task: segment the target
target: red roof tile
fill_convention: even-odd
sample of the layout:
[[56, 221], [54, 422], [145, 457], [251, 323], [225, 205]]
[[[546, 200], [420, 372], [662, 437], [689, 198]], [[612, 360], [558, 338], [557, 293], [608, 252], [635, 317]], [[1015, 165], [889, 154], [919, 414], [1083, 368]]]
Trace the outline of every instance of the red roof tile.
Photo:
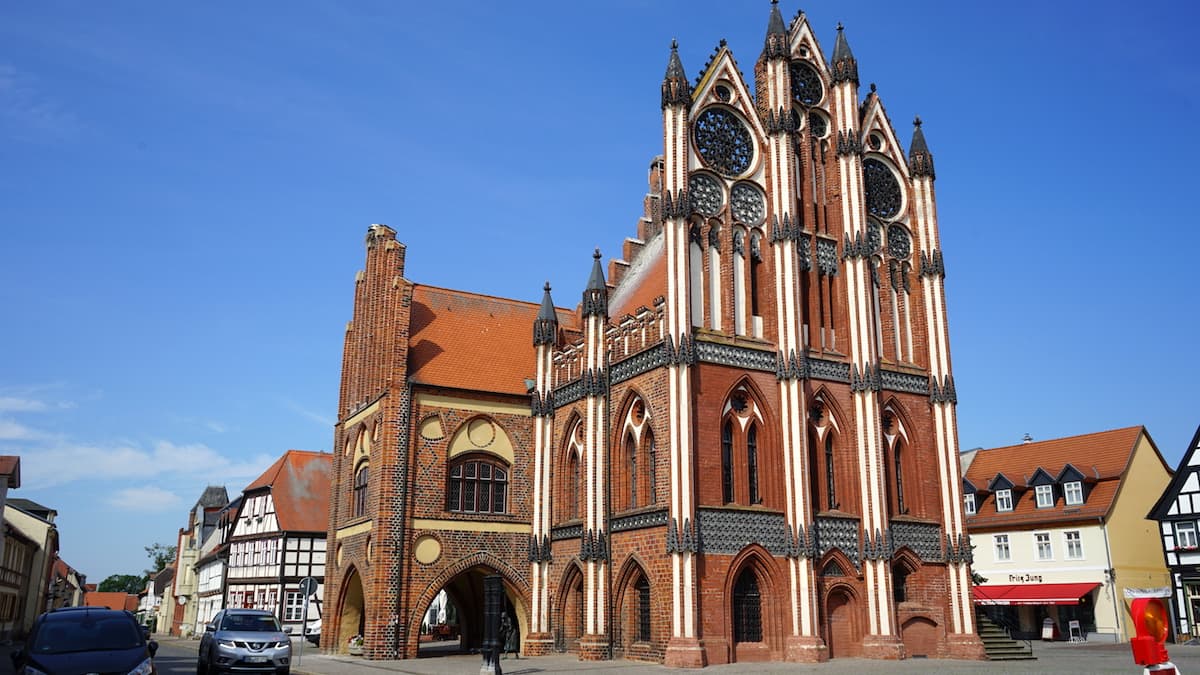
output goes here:
[[297, 450], [289, 450], [257, 479], [245, 488], [244, 493], [269, 487], [280, 530], [292, 532], [324, 532], [328, 526], [328, 510], [332, 456], [326, 453]]
[[124, 609], [132, 611], [137, 611], [138, 607], [138, 596], [120, 592], [89, 592], [84, 597], [84, 602], [85, 606], [96, 607], [105, 607], [118, 610]]
[[4, 476], [9, 488], [20, 488], [20, 457], [13, 455], [0, 455], [0, 476]]
[[[510, 394], [525, 395], [528, 390], [525, 380], [534, 377], [535, 357], [533, 342], [533, 326], [541, 303], [530, 303], [422, 285], [414, 285], [410, 320], [409, 375], [414, 382], [452, 388]], [[556, 309], [560, 326], [569, 327], [575, 323], [574, 315], [566, 310]]]
[[[1070, 522], [1106, 517], [1116, 496], [1121, 478], [1131, 459], [1138, 439], [1144, 428], [1137, 426], [1121, 429], [979, 451], [963, 476], [982, 493], [997, 474], [1002, 473], [1014, 484], [1014, 509], [1007, 512], [996, 512], [994, 494], [988, 493], [977, 505], [977, 514], [968, 517], [968, 528], [977, 529]], [[1093, 484], [1083, 505], [1066, 506], [1059, 494], [1054, 507], [1039, 509], [1025, 484], [1040, 467], [1056, 479], [1067, 463], [1083, 473], [1086, 481]]]
[[609, 315], [617, 321], [628, 314], [636, 314], [641, 307], [653, 308], [655, 299], [667, 295], [667, 273], [666, 258], [662, 241], [653, 242], [642, 251], [622, 280], [619, 286], [610, 293]]
[[1023, 486], [1026, 477], [1031, 477], [1039, 467], [1056, 477], [1068, 462], [1089, 477], [1116, 477], [1123, 473], [1130, 459], [1138, 436], [1144, 429], [1141, 425], [1125, 428], [1058, 439], [1033, 442], [979, 451], [970, 465], [965, 476], [978, 488], [983, 488], [999, 473], [1003, 473], [1013, 482]]

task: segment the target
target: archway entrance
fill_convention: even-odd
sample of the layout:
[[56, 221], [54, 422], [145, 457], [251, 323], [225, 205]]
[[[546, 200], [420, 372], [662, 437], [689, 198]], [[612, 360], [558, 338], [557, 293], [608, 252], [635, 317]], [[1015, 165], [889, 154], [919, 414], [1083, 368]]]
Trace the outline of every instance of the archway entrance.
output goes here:
[[583, 576], [578, 566], [572, 565], [564, 576], [557, 600], [552, 609], [552, 618], [555, 652], [578, 652], [578, 643], [584, 632], [584, 609]]
[[831, 658], [859, 657], [862, 653], [862, 634], [856, 597], [843, 588], [837, 588], [828, 594], [826, 605], [825, 639]]
[[344, 581], [344, 590], [342, 594], [342, 603], [337, 622], [337, 628], [333, 645], [338, 652], [346, 653], [349, 641], [353, 636], [364, 634], [365, 626], [365, 612], [363, 588], [361, 578], [356, 569], [352, 569]]
[[[444, 584], [425, 609], [416, 655], [421, 658], [474, 652], [482, 648], [484, 603], [483, 590], [485, 577], [498, 572], [487, 565], [477, 565], [457, 574]], [[522, 599], [506, 578], [504, 582], [505, 609], [518, 633], [518, 646], [527, 631], [527, 610]]]

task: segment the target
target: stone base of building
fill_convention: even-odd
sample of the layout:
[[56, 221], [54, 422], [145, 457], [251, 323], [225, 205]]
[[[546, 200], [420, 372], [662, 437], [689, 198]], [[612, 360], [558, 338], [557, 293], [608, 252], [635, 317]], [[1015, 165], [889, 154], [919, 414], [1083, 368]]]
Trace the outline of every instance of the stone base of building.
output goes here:
[[788, 636], [785, 645], [785, 660], [789, 662], [808, 663], [818, 663], [828, 661], [829, 657], [828, 649], [821, 638], [813, 636]]
[[609, 636], [605, 634], [588, 634], [580, 638], [578, 645], [580, 661], [594, 661], [607, 660], [609, 657]]
[[862, 641], [863, 651], [862, 656], [865, 658], [885, 660], [900, 660], [906, 657], [905, 647], [899, 636], [893, 635], [869, 635]]
[[552, 635], [549, 633], [532, 633], [523, 640], [523, 654], [527, 656], [542, 656], [552, 653], [554, 644]]
[[951, 633], [947, 635], [946, 646], [948, 658], [970, 660], [983, 660], [987, 658], [982, 641], [977, 634], [957, 633]]
[[667, 646], [663, 665], [667, 667], [680, 668], [702, 668], [707, 665], [704, 650], [699, 640], [692, 638], [671, 638]]

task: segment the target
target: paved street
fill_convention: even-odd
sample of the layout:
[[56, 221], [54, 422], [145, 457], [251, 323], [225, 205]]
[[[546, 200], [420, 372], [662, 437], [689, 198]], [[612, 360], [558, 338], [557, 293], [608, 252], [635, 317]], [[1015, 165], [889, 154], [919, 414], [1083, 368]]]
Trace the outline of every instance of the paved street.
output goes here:
[[[713, 666], [701, 672], [726, 675], [736, 673], [802, 672], [842, 675], [865, 673], [1027, 673], [1098, 674], [1110, 673], [1139, 674], [1142, 670], [1133, 664], [1128, 644], [1078, 644], [1033, 642], [1036, 661], [1007, 662], [981, 662], [914, 659], [898, 662], [888, 662], [860, 659], [838, 660], [816, 666], [778, 663]], [[469, 655], [396, 661], [368, 661], [352, 657], [315, 654], [307, 644], [301, 662], [292, 669], [296, 675], [345, 675], [399, 673], [407, 675], [473, 675], [479, 671], [480, 656]], [[619, 672], [623, 675], [633, 675], [694, 672], [629, 661], [581, 662], [571, 656], [555, 656], [501, 661], [505, 675], [531, 675], [537, 673], [573, 673], [579, 675], [594, 673]], [[159, 637], [160, 649], [156, 661], [161, 675], [192, 675], [195, 671], [198, 641]], [[1200, 674], [1200, 646], [1171, 645], [1169, 650], [1181, 673]], [[0, 675], [13, 674], [8, 646], [0, 646]]]
[[[1066, 674], [1141, 673], [1141, 669], [1133, 664], [1128, 644], [1096, 643], [1081, 644], [1033, 642], [1033, 647], [1038, 659], [1034, 661], [1006, 662], [981, 662], [914, 659], [896, 662], [855, 659], [838, 660], [818, 665], [775, 663], [714, 666], [701, 672], [726, 675], [736, 673], [803, 672], [839, 675], [866, 673], [1060, 673]], [[294, 666], [292, 672], [297, 675], [343, 675], [399, 673], [407, 675], [477, 674], [481, 659], [477, 654], [396, 661], [367, 661], [356, 657], [323, 655], [312, 651], [307, 645], [300, 664]], [[508, 659], [501, 662], [505, 675], [530, 675], [536, 673], [573, 673], [578, 675], [613, 672], [631, 675], [695, 672], [630, 661], [596, 662], [581, 662], [573, 657], [556, 655], [516, 660]], [[195, 673], [196, 640], [160, 639], [159, 672], [174, 675]], [[1200, 673], [1200, 646], [1171, 645], [1169, 650], [1181, 673]]]

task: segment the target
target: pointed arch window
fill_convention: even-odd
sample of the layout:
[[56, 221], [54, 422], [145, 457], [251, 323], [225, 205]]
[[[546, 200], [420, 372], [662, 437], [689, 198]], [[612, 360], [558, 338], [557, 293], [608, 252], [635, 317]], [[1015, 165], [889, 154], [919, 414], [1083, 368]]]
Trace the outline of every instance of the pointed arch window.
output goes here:
[[569, 518], [580, 518], [579, 499], [582, 486], [580, 479], [580, 465], [578, 453], [571, 451], [568, 462], [568, 473], [570, 477], [570, 483], [567, 487], [567, 510]]
[[638, 614], [638, 619], [636, 640], [639, 642], [649, 642], [651, 638], [651, 604], [650, 587], [646, 577], [642, 576], [638, 581], [635, 587], [638, 595], [638, 602], [637, 606]]
[[647, 450], [645, 460], [646, 468], [646, 472], [648, 478], [646, 487], [647, 503], [652, 505], [657, 503], [656, 476], [656, 446], [653, 432], [648, 430], [647, 433], [646, 446]]
[[747, 455], [748, 477], [748, 489], [749, 499], [751, 504], [761, 504], [761, 499], [759, 493], [758, 459], [757, 444], [757, 425], [752, 423], [749, 428], [747, 434]]
[[637, 445], [634, 438], [631, 434], [626, 436], [625, 446], [627, 459], [627, 474], [629, 479], [628, 494], [630, 508], [636, 508], [638, 505], [638, 468]]
[[728, 420], [724, 423], [722, 430], [721, 450], [722, 492], [724, 503], [732, 503], [734, 498], [733, 483], [733, 428], [732, 421]]
[[834, 460], [834, 443], [832, 433], [825, 434], [824, 452], [825, 460], [825, 472], [827, 495], [827, 508], [831, 510], [836, 509], [838, 506], [836, 495], [836, 478]]
[[897, 509], [899, 514], [904, 514], [908, 513], [908, 509], [905, 504], [904, 489], [903, 454], [905, 451], [904, 445], [901, 441], [897, 441], [893, 453], [893, 459], [897, 504]]
[[905, 565], [901, 564], [893, 565], [892, 571], [893, 575], [893, 598], [896, 603], [906, 602], [907, 598], [907, 581], [910, 571]]
[[352, 517], [357, 518], [366, 515], [366, 509], [369, 480], [369, 464], [365, 461], [360, 463], [355, 473], [353, 487], [353, 506]]
[[734, 586], [733, 601], [733, 630], [735, 642], [762, 642], [761, 597], [757, 575], [750, 569], [746, 569], [741, 572]]

